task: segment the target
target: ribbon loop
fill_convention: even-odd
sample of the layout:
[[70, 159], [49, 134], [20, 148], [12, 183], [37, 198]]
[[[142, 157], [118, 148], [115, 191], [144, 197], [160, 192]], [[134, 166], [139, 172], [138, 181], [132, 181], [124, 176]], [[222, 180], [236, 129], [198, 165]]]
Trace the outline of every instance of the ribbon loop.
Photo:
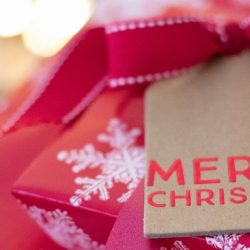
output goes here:
[[116, 87], [135, 84], [149, 83], [178, 75], [191, 67], [203, 62], [216, 55], [231, 54], [236, 54], [247, 48], [250, 48], [250, 17], [239, 23], [231, 23], [225, 26], [204, 22], [195, 18], [182, 17], [175, 18], [139, 20], [116, 24], [111, 24], [106, 27], [95, 28], [81, 31], [65, 48], [55, 62], [54, 67], [48, 74], [46, 79], [18, 108], [2, 127], [4, 132], [28, 125], [50, 122], [67, 124], [78, 116], [101, 91], [105, 86]]

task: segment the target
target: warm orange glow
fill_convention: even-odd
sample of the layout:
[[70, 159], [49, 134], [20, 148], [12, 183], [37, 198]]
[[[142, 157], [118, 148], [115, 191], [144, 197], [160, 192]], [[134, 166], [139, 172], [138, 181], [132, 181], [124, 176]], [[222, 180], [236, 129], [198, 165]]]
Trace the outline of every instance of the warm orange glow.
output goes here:
[[90, 0], [37, 0], [34, 7], [33, 16], [31, 24], [28, 29], [24, 32], [23, 37], [24, 42], [27, 48], [32, 51], [32, 52], [41, 56], [49, 56], [53, 55], [59, 51], [69, 40], [73, 35], [79, 31], [89, 18], [92, 11], [92, 5]]

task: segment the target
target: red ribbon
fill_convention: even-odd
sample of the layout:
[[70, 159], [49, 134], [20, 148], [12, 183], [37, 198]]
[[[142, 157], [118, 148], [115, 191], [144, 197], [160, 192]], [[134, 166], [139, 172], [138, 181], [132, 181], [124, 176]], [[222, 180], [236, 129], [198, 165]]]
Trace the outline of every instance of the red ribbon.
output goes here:
[[243, 50], [250, 47], [250, 20], [246, 19], [240, 23], [231, 23], [224, 26], [200, 21], [199, 19], [182, 17], [173, 19], [169, 18], [165, 19], [143, 20], [110, 25], [105, 27], [91, 29], [78, 34], [60, 54], [55, 65], [47, 75], [47, 79], [20, 107], [17, 111], [6, 123], [2, 129], [8, 131], [22, 126], [44, 122], [58, 122], [67, 123], [77, 117], [101, 91], [106, 86], [113, 87], [146, 83], [168, 78], [179, 74], [193, 66], [203, 62], [216, 55], [238, 53]]

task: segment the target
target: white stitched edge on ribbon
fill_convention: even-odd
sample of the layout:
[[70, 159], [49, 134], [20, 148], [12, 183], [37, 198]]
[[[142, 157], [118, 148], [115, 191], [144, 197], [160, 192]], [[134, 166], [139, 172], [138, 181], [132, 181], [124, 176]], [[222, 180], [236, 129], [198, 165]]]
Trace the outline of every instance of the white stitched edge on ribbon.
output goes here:
[[180, 69], [175, 69], [171, 71], [166, 71], [153, 74], [140, 75], [136, 76], [125, 77], [115, 78], [109, 80], [109, 87], [114, 88], [127, 85], [132, 85], [140, 83], [148, 82], [157, 81], [165, 79], [169, 79], [171, 77], [177, 76], [182, 74], [188, 71], [192, 68], [196, 66], [195, 64], [194, 66], [182, 68]]
[[153, 19], [149, 20], [143, 20], [130, 22], [126, 23], [122, 23], [107, 25], [105, 28], [106, 34], [110, 34], [130, 30], [140, 29], [151, 28], [156, 27], [169, 26], [177, 24], [189, 23], [196, 22], [200, 21], [200, 19], [196, 17], [176, 17], [172, 18], [169, 18], [154, 20]]
[[[64, 50], [64, 52], [58, 60], [57, 65], [50, 70], [46, 78], [41, 85], [40, 88], [35, 90], [28, 99], [25, 100], [17, 110], [1, 128], [3, 132], [9, 131], [41, 96], [66, 60], [67, 60], [69, 56], [77, 46], [84, 38], [83, 36], [73, 42], [75, 43], [71, 43], [67, 50]], [[105, 27], [106, 34], [110, 34], [124, 31], [129, 30], [151, 28], [157, 26], [161, 27], [162, 26], [195, 22], [199, 22], [203, 24], [199, 18], [195, 17], [177, 17], [175, 18], [170, 18], [154, 20], [144, 20], [132, 22], [117, 24], [109, 25]], [[180, 75], [195, 66], [189, 68], [175, 69], [171, 71], [167, 71], [150, 74], [109, 79], [109, 87], [114, 88], [120, 86], [128, 85], [132, 85], [137, 83], [141, 83], [154, 81], [158, 81], [163, 79], [167, 79], [171, 77]], [[62, 118], [63, 123], [68, 123], [82, 111], [94, 98], [105, 86], [106, 77], [98, 83], [91, 93], [84, 98], [69, 112]], [[219, 25], [215, 25], [212, 31], [209, 25], [205, 25], [208, 31], [217, 33], [223, 43], [227, 42], [227, 36], [224, 27]], [[250, 25], [250, 18], [247, 18], [241, 22], [240, 27], [243, 28]]]
[[7, 132], [12, 128], [15, 126], [15, 125], [21, 118], [31, 107], [41, 96], [49, 85], [62, 66], [69, 57], [70, 55], [78, 45], [85, 37], [84, 35], [77, 38], [74, 42], [70, 43], [66, 50], [64, 49], [55, 66], [51, 68], [47, 74], [46, 78], [44, 80], [41, 84], [39, 88], [35, 89], [31, 95], [25, 100], [11, 117], [2, 125], [1, 129], [3, 132]]
[[[105, 29], [106, 34], [110, 34], [130, 30], [142, 29], [151, 28], [157, 27], [170, 26], [178, 24], [191, 23], [198, 22], [202, 24], [207, 24], [209, 25], [204, 25], [204, 26], [208, 31], [217, 33], [223, 43], [226, 43], [228, 40], [228, 38], [223, 25], [216, 24], [214, 25], [212, 31], [211, 29], [211, 25], [210, 27], [208, 22], [202, 22], [200, 17], [194, 17], [190, 16], [192, 17], [177, 17], [169, 18], [154, 20], [147, 20], [135, 21], [126, 23], [122, 23], [107, 25]], [[250, 25], [250, 18], [246, 18], [241, 24], [241, 26], [246, 26]]]
[[100, 81], [98, 82], [88, 94], [81, 99], [79, 103], [70, 110], [66, 115], [62, 117], [62, 121], [65, 125], [66, 124], [68, 123], [78, 115], [79, 115], [82, 110], [86, 108], [94, 99], [104, 88], [106, 85], [107, 87], [107, 77], [105, 77]]
[[[187, 23], [198, 22], [211, 33], [213, 32], [218, 35], [222, 43], [228, 42], [228, 37], [225, 30], [224, 26], [217, 24], [206, 22], [202, 22], [200, 17], [177, 17], [175, 18], [170, 18], [155, 20], [146, 20], [124, 23], [107, 25], [105, 28], [106, 34], [110, 34], [130, 30], [140, 29], [151, 28], [158, 26], [171, 26], [171, 25]], [[142, 75], [133, 76], [125, 77], [113, 78], [109, 80], [109, 85], [112, 89], [121, 86], [130, 85], [147, 82], [156, 81], [169, 78], [173, 76], [177, 76], [190, 69], [188, 68], [182, 68], [180, 69], [175, 69], [171, 71], [158, 72], [158, 73]], [[250, 24], [250, 19], [249, 22]]]

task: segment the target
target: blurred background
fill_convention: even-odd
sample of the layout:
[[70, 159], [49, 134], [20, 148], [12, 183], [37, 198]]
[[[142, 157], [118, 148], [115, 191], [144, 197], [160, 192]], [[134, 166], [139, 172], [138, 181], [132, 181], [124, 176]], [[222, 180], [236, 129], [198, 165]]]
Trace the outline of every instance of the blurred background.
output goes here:
[[227, 19], [238, 19], [247, 16], [250, 12], [250, 0], [144, 0], [0, 0], [0, 111], [4, 109], [7, 104], [7, 97], [26, 82], [28, 79], [32, 79], [42, 76], [41, 65], [54, 57], [77, 32], [85, 26], [98, 25], [121, 20], [147, 17], [159, 15], [177, 15], [185, 13], [187, 15], [198, 15], [204, 18], [220, 21]]
[[0, 0], [0, 90], [2, 94], [12, 92], [26, 81], [26, 80], [37, 68], [41, 59], [50, 57], [56, 54], [70, 39], [77, 32], [83, 27], [91, 15], [93, 8], [93, 1], [89, 0], [4, 0]]

